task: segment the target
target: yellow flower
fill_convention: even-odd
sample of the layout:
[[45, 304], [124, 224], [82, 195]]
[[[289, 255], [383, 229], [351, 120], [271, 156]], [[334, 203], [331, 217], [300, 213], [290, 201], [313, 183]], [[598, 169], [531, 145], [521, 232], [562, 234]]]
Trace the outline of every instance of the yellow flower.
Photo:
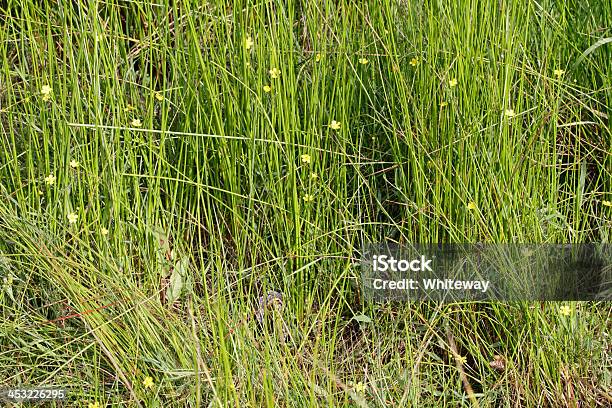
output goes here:
[[263, 87], [263, 91], [267, 93], [271, 92], [272, 88], [270, 85], [266, 85]]
[[610, 201], [605, 200], [601, 203], [605, 206], [612, 207], [612, 202]]
[[334, 130], [339, 130], [341, 126], [341, 123], [334, 120], [332, 120], [329, 126]]
[[135, 107], [130, 104], [128, 104], [124, 109], [125, 112], [131, 111], [136, 109]]
[[139, 120], [141, 119], [135, 118], [131, 121], [131, 125], [135, 127], [141, 127], [142, 125], [141, 121]]
[[252, 36], [248, 36], [245, 40], [245, 47], [248, 51], [254, 44], [254, 43], [251, 37]]
[[312, 180], [317, 180], [318, 178], [318, 174], [316, 172], [312, 172], [314, 173], [311, 173], [310, 178]]
[[71, 225], [72, 224], [76, 223], [78, 219], [78, 215], [76, 213], [72, 212], [67, 215], [68, 221]]
[[301, 161], [304, 163], [310, 164], [311, 162], [311, 156], [307, 154], [302, 154], [301, 157]]
[[317, 53], [315, 57], [315, 61], [318, 62], [320, 61], [322, 57], [320, 53]]
[[100, 405], [96, 402], [92, 403], [90, 403], [88, 404], [88, 408], [100, 408]]
[[104, 236], [108, 235], [109, 231], [107, 228], [102, 227], [100, 230], [101, 235]]
[[570, 306], [568, 305], [564, 305], [559, 308], [559, 313], [564, 316], [568, 316], [570, 315], [572, 311]]
[[271, 78], [275, 79], [279, 78], [279, 77], [281, 73], [279, 69], [277, 68], [273, 68], [269, 70], [269, 75], [270, 73]]
[[304, 202], [309, 203], [307, 202], [312, 202], [314, 200], [314, 196], [310, 194], [305, 194], [303, 197]]
[[360, 64], [364, 65], [368, 63], [369, 61], [365, 58], [361, 57], [363, 58], [361, 58], [358, 60]]
[[56, 178], [53, 174], [49, 174], [44, 180], [45, 181], [47, 185], [53, 185], [55, 183], [56, 179]]
[[160, 93], [159, 92], [155, 92], [154, 96], [158, 101], [162, 101], [164, 100], [164, 96]]
[[40, 91], [43, 96], [43, 98], [41, 98], [45, 101], [48, 101], [50, 98], [52, 94], [52, 88], [48, 85], [44, 85], [41, 87], [41, 91]]
[[467, 360], [468, 359], [464, 356], [458, 355], [454, 355], [455, 359], [461, 364], [463, 365], [466, 364]]
[[505, 113], [506, 116], [510, 118], [515, 116], [516, 114], [514, 110], [512, 109], [506, 109], [504, 113]]
[[467, 209], [470, 210], [476, 210], [477, 208], [477, 206], [475, 202], [472, 201], [467, 204]]
[[357, 382], [359, 383], [354, 384], [353, 389], [357, 394], [364, 394], [366, 389], [365, 385], [361, 382]]
[[410, 62], [410, 65], [414, 67], [418, 65], [419, 61], [420, 60], [416, 57], [413, 57]]
[[560, 69], [555, 69], [554, 71], [554, 75], [558, 78], [560, 78], [565, 72], [564, 70]]
[[80, 165], [81, 164], [77, 161], [73, 159], [73, 160], [70, 161], [69, 165], [74, 169], [78, 168]]
[[152, 378], [149, 376], [145, 377], [143, 384], [145, 388], [149, 388], [153, 387], [154, 383]]
[[448, 105], [449, 104], [445, 101], [443, 101], [440, 103], [440, 107], [442, 108]]
[[44, 194], [43, 191], [39, 190], [37, 190], [38, 195], [41, 196]]
[[455, 78], [453, 78], [449, 80], [449, 85], [450, 87], [454, 87], [458, 84], [458, 80]]

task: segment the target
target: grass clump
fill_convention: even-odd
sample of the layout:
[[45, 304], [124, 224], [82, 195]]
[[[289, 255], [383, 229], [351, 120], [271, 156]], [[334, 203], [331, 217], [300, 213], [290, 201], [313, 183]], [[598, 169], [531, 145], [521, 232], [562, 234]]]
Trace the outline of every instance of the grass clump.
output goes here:
[[356, 265], [362, 245], [372, 242], [609, 242], [612, 222], [612, 139], [610, 131], [612, 7], [606, 1], [404, 2], [211, 1], [207, 2], [42, 2], [23, 0], [0, 4], [0, 316], [0, 386], [65, 384], [71, 404], [107, 406], [478, 406], [607, 406], [610, 402], [610, 308], [607, 303], [529, 304], [474, 303], [389, 305], [364, 302]]

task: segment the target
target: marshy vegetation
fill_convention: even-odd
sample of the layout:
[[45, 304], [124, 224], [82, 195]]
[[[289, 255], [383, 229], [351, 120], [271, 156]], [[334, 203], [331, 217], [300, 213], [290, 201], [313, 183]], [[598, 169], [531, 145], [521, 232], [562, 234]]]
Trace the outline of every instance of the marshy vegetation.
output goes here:
[[612, 229], [612, 119], [612, 4], [607, 0], [411, 1], [79, 1], [6, 1], [0, 10], [0, 385], [70, 385], [70, 406], [238, 406], [608, 406], [611, 402], [610, 306], [605, 303], [532, 303], [378, 304], [363, 301], [357, 264], [362, 245], [373, 242], [609, 242]]

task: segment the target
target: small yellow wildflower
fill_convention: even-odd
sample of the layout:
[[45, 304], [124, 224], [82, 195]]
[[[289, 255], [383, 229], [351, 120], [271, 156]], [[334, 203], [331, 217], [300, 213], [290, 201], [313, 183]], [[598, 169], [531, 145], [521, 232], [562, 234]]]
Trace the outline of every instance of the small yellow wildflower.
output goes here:
[[477, 206], [475, 202], [471, 201], [467, 204], [467, 209], [470, 210], [476, 210], [477, 208]]
[[269, 75], [270, 73], [271, 78], [275, 79], [279, 78], [279, 77], [281, 73], [279, 69], [277, 68], [273, 68], [269, 70]]
[[158, 101], [162, 101], [164, 100], [164, 96], [159, 92], [155, 92], [154, 96]]
[[463, 365], [467, 363], [467, 358], [464, 356], [458, 355], [458, 354], [454, 356], [457, 361], [458, 362]]
[[245, 47], [248, 51], [254, 44], [254, 43], [251, 36], [248, 36], [245, 40]]
[[41, 87], [41, 91], [40, 91], [43, 96], [43, 100], [47, 102], [50, 98], [52, 94], [52, 88], [48, 85], [44, 85]]
[[564, 70], [560, 69], [555, 69], [554, 71], [554, 75], [558, 78], [560, 78], [565, 72]]
[[317, 62], [321, 62], [320, 61], [322, 57], [320, 53], [317, 53], [315, 57], [315, 61]]
[[41, 196], [44, 194], [43, 191], [39, 190], [37, 190], [38, 195]]
[[124, 108], [125, 113], [126, 112], [131, 111], [136, 109], [133, 105], [129, 104]]
[[307, 154], [302, 154], [301, 156], [301, 160], [303, 163], [310, 164], [311, 162], [311, 156]]
[[504, 113], [506, 114], [504, 115], [510, 118], [515, 116], [516, 114], [514, 110], [512, 109], [506, 109]]
[[419, 61], [420, 60], [416, 57], [413, 57], [410, 62], [410, 65], [414, 67], [418, 65]]
[[100, 230], [101, 235], [104, 236], [108, 235], [109, 231], [107, 228], [102, 227]]
[[69, 164], [71, 168], [75, 169], [79, 167], [80, 165], [81, 164], [77, 161], [73, 159], [74, 160], [71, 160]]
[[562, 305], [559, 309], [559, 313], [564, 316], [568, 316], [570, 315], [572, 311], [570, 306], [568, 305]]
[[88, 404], [88, 408], [100, 408], [100, 405], [96, 402], [92, 403], [90, 403]]
[[53, 185], [55, 183], [56, 179], [56, 178], [53, 174], [49, 174], [44, 180], [45, 181], [47, 185]]
[[267, 93], [271, 92], [272, 88], [270, 85], [266, 85], [263, 87], [263, 91], [266, 93]]
[[454, 87], [458, 84], [458, 80], [455, 78], [453, 78], [449, 80], [449, 85], [450, 87]]
[[142, 126], [142, 122], [138, 118], [134, 118], [131, 122], [131, 125], [135, 127], [140, 127]]
[[303, 197], [304, 202], [309, 203], [307, 202], [312, 202], [314, 200], [314, 196], [311, 194], [305, 194]]
[[358, 60], [360, 64], [364, 65], [368, 63], [369, 61], [365, 58], [361, 57], [363, 58], [361, 58]]
[[354, 384], [353, 390], [358, 394], [364, 394], [366, 389], [365, 385], [361, 382], [357, 382], [359, 383]]
[[605, 200], [601, 203], [605, 206], [612, 207], [612, 202], [607, 200]]
[[78, 219], [78, 215], [76, 213], [72, 212], [67, 215], [68, 221], [71, 225], [72, 224], [76, 223]]
[[332, 120], [329, 126], [334, 130], [339, 130], [341, 126], [341, 123], [334, 120]]
[[152, 378], [149, 376], [145, 377], [143, 384], [145, 388], [149, 388], [153, 387], [154, 383]]
[[440, 103], [440, 107], [442, 108], [448, 105], [449, 104], [445, 101], [443, 101]]
[[318, 178], [318, 174], [316, 172], [312, 172], [314, 173], [311, 173], [310, 178], [312, 180], [317, 180]]

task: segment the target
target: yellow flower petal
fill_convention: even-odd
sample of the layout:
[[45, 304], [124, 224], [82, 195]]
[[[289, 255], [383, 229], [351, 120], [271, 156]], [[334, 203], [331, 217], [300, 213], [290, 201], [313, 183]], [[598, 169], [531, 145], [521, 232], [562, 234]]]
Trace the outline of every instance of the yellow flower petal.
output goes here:
[[245, 47], [248, 51], [254, 44], [254, 43], [251, 37], [252, 36], [248, 36], [245, 40]]
[[341, 127], [341, 123], [334, 120], [332, 120], [329, 126], [333, 129], [335, 130], [339, 130]]
[[559, 309], [559, 313], [564, 316], [568, 316], [570, 315], [572, 311], [570, 306], [568, 305], [562, 305]]
[[461, 364], [463, 365], [467, 363], [467, 358], [464, 356], [458, 355], [454, 355], [455, 359]]
[[56, 178], [53, 174], [49, 174], [44, 180], [45, 181], [47, 185], [53, 185], [55, 183], [56, 179]]
[[359, 382], [353, 385], [355, 386], [353, 387], [354, 391], [358, 394], [364, 394], [366, 389], [365, 385], [361, 382]]
[[271, 78], [275, 79], [279, 78], [279, 77], [281, 73], [279, 69], [277, 68], [273, 68], [269, 70], [269, 75], [270, 73]]
[[149, 388], [153, 387], [154, 383], [152, 378], [149, 376], [145, 377], [143, 384], [145, 388]]
[[555, 69], [554, 71], [554, 75], [558, 78], [560, 78], [563, 74], [564, 76], [565, 71], [561, 69]]
[[309, 203], [307, 202], [312, 202], [314, 200], [314, 196], [310, 194], [305, 194], [303, 197], [304, 202]]
[[454, 87], [458, 84], [458, 80], [455, 78], [449, 80], [449, 85], [450, 87]]

